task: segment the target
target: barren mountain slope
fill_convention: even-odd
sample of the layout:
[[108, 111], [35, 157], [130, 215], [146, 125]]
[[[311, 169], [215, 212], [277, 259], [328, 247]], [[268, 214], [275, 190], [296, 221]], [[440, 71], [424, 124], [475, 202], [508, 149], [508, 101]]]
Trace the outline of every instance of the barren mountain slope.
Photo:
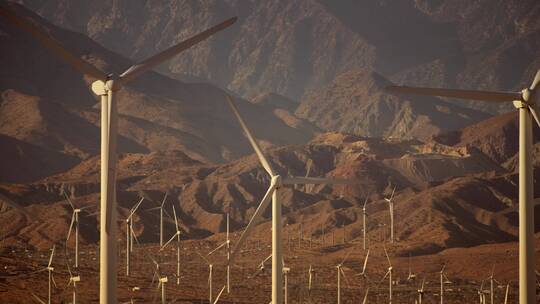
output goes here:
[[353, 70], [338, 76], [329, 85], [309, 92], [302, 101], [296, 112], [298, 116], [312, 122], [323, 129], [357, 134], [363, 136], [378, 137], [382, 136], [397, 138], [418, 138], [426, 140], [439, 133], [457, 129], [489, 117], [485, 113], [453, 105], [436, 98], [424, 97], [414, 97], [390, 94], [384, 91], [385, 87], [391, 84], [388, 80], [376, 73], [369, 70]]

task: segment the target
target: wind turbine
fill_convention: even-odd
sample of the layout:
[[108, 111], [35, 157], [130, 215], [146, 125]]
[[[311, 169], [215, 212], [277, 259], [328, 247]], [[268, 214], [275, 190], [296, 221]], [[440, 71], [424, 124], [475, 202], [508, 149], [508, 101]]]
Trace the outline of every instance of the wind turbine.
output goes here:
[[[53, 245], [49, 258], [48, 262], [47, 267], [44, 268], [40, 270], [36, 271], [36, 273], [39, 272], [47, 271], [48, 273], [48, 299], [47, 304], [51, 304], [52, 290], [52, 284], [54, 284], [55, 288], [57, 285], [54, 279], [53, 273], [54, 269], [52, 265], [53, 260], [55, 252], [55, 245]], [[42, 302], [35, 294], [34, 296], [35, 298], [40, 300]]]
[[100, 238], [100, 303], [116, 303], [117, 267], [116, 220], [116, 179], [118, 116], [116, 94], [121, 88], [144, 73], [204, 40], [216, 33], [230, 26], [236, 21], [238, 17], [233, 17], [169, 48], [139, 63], [133, 65], [121, 74], [107, 74], [66, 49], [57, 41], [49, 36], [35, 25], [11, 12], [5, 5], [0, 5], [0, 14], [12, 23], [33, 36], [51, 51], [62, 58], [80, 72], [97, 80], [91, 86], [93, 92], [101, 98], [101, 169]]
[[272, 304], [283, 304], [283, 286], [282, 261], [283, 257], [282, 234], [282, 224], [283, 226], [280, 196], [280, 191], [283, 186], [287, 185], [304, 184], [351, 184], [352, 180], [322, 178], [304, 177], [283, 177], [276, 172], [260, 148], [256, 140], [251, 133], [240, 114], [232, 98], [227, 94], [227, 100], [232, 110], [239, 122], [252, 147], [257, 155], [262, 165], [271, 178], [270, 185], [267, 191], [239, 240], [230, 256], [229, 265], [234, 263], [235, 258], [244, 242], [260, 219], [271, 200], [272, 202]]
[[67, 242], [69, 241], [74, 224], [75, 226], [75, 268], [78, 268], [79, 251], [78, 247], [79, 243], [79, 213], [83, 210], [79, 208], [75, 208], [74, 204], [72, 203], [70, 199], [64, 191], [63, 193], [65, 197], [72, 209], [72, 214], [71, 221], [66, 240], [66, 249], [67, 247]]
[[367, 244], [366, 238], [367, 228], [366, 221], [367, 219], [366, 206], [368, 199], [367, 195], [362, 209], [363, 217], [363, 248], [365, 251], [367, 247], [366, 242]]
[[144, 200], [144, 198], [141, 198], [137, 204], [131, 209], [129, 214], [127, 218], [126, 219], [126, 276], [130, 276], [130, 255], [133, 247], [132, 245], [133, 225], [132, 216], [133, 216], [140, 205]]
[[494, 273], [495, 265], [493, 265], [491, 275], [489, 276], [490, 286], [490, 304], [494, 304]]
[[159, 267], [156, 266], [155, 274], [157, 275], [158, 279], [158, 283], [157, 287], [158, 291], [161, 287], [161, 294], [162, 304], [166, 304], [166, 285], [168, 282], [168, 277], [166, 276], [162, 276], [159, 271]]
[[340, 263], [336, 266], [337, 272], [337, 304], [341, 304], [341, 275], [343, 275], [344, 279], [347, 280], [344, 272], [342, 268], [343, 265], [346, 260], [352, 251], [353, 250], [350, 250]]
[[287, 304], [288, 302], [288, 275], [290, 271], [290, 267], [285, 267], [284, 265], [283, 269], [284, 281], [284, 303]]
[[209, 303], [212, 303], [212, 279], [213, 269], [213, 265], [211, 262], [198, 252], [196, 253], [208, 264], [209, 268], [208, 284], [209, 290]]
[[180, 241], [181, 231], [179, 227], [179, 226], [175, 209], [174, 205], [173, 208], [173, 212], [175, 223], [176, 232], [175, 233], [160, 249], [160, 251], [163, 251], [169, 243], [171, 243], [176, 237], [177, 243], [176, 249], [177, 253], [177, 271], [176, 275], [177, 279], [177, 285], [179, 285], [180, 277]]
[[[226, 222], [226, 241], [224, 242], [207, 254], [207, 256], [209, 256], [217, 251], [222, 248], [226, 249], [227, 258], [227, 262], [229, 261], [230, 257], [230, 244], [229, 233], [230, 229], [229, 224], [229, 213], [227, 213]], [[226, 278], [227, 276], [227, 283], [226, 285], [227, 289], [227, 293], [230, 293], [230, 266], [228, 262], [226, 267], [227, 271]]]
[[444, 272], [446, 265], [443, 265], [443, 266], [439, 273], [440, 275], [440, 303], [443, 304], [444, 302]]
[[540, 82], [540, 70], [538, 70], [529, 88], [525, 88], [520, 92], [499, 92], [464, 90], [429, 88], [419, 88], [400, 86], [390, 86], [386, 88], [389, 92], [468, 99], [492, 102], [512, 102], [515, 107], [519, 109], [519, 209], [519, 304], [534, 304], [536, 300], [535, 277], [534, 279], [535, 261], [534, 220], [533, 190], [532, 141], [532, 117], [540, 126], [540, 119], [537, 112], [537, 103], [539, 98], [538, 89]]
[[265, 269], [265, 264], [272, 256], [271, 254], [265, 258], [259, 265], [259, 269], [251, 276], [251, 278], [255, 277], [260, 273], [264, 273]]
[[422, 302], [424, 294], [424, 290], [425, 278], [423, 278], [420, 286], [417, 290], [418, 298], [418, 304], [422, 304]]
[[[164, 242], [163, 235], [164, 237], [164, 232], [163, 219], [164, 211], [166, 214], [166, 211], [164, 209], [164, 205], [166, 201], [168, 194], [169, 193], [165, 193], [164, 197], [160, 206], [155, 207], [153, 208], [147, 209], [147, 211], [158, 210], [160, 211], [160, 247], [163, 247]], [[167, 214], [169, 217], [171, 216]]]
[[486, 304], [485, 295], [485, 293], [483, 289], [484, 281], [485, 280], [482, 280], [481, 285], [478, 291], [479, 299], [479, 303], [482, 304]]
[[67, 265], [69, 276], [68, 286], [71, 285], [73, 286], [72, 295], [72, 304], [76, 304], [77, 302], [77, 283], [81, 281], [81, 279], [80, 275], [78, 275], [74, 276], [71, 271], [69, 264], [69, 262], [67, 262]]
[[390, 222], [390, 227], [391, 235], [390, 233], [391, 243], [395, 242], [394, 241], [394, 204], [393, 199], [396, 187], [394, 187], [391, 195], [390, 198], [385, 198], [385, 199], [389, 204]]
[[416, 274], [413, 274], [411, 268], [411, 255], [409, 252], [408, 266], [409, 270], [407, 279], [408, 281], [415, 280], [416, 278]]
[[384, 251], [389, 265], [386, 273], [381, 281], [383, 281], [388, 275], [389, 279], [389, 304], [393, 303], [392, 302], [392, 283], [393, 285], [392, 278], [392, 267], [390, 259], [386, 249], [386, 247], [384, 247]]

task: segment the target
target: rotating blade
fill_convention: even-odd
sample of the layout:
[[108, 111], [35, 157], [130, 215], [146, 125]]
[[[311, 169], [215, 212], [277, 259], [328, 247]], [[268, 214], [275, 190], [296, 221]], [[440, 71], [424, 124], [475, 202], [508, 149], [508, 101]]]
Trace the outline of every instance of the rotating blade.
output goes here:
[[275, 174], [273, 169], [270, 163], [265, 156], [255, 138], [247, 126], [244, 120], [240, 114], [236, 105], [234, 101], [231, 96], [227, 95], [226, 98], [232, 110], [240, 124], [243, 130], [251, 145], [258, 157], [262, 165], [267, 172], [270, 176], [274, 176]]
[[539, 83], [540, 85], [540, 68], [535, 75], [535, 76], [531, 85], [529, 89], [532, 91], [534, 91], [537, 87]]
[[66, 240], [66, 244], [69, 241], [70, 235], [71, 234], [75, 219], [75, 212], [72, 213], [71, 221], [68, 232]]
[[107, 80], [107, 74], [98, 69], [94, 66], [83, 60], [73, 53], [69, 51], [57, 41], [29, 21], [22, 17], [18, 16], [4, 5], [0, 5], [0, 15], [4, 16], [7, 20], [19, 28], [31, 35], [52, 52], [64, 60], [80, 72], [98, 79], [103, 80]]
[[143, 61], [132, 66], [127, 70], [121, 74], [119, 79], [122, 84], [125, 84], [147, 71], [170, 59], [180, 53], [205, 40], [216, 33], [234, 24], [238, 18], [237, 17], [233, 17], [206, 30], [173, 46]]
[[257, 224], [262, 216], [263, 212], [265, 211], [272, 199], [272, 195], [276, 188], [276, 185], [272, 183], [266, 193], [251, 219], [245, 230], [243, 232], [241, 236], [230, 255], [230, 258], [227, 265], [232, 265], [244, 242], [247, 238], [256, 224]]
[[219, 299], [224, 291], [226, 287], [227, 286], [223, 286], [222, 289], [221, 289], [213, 303], [213, 304], [217, 304], [219, 300]]

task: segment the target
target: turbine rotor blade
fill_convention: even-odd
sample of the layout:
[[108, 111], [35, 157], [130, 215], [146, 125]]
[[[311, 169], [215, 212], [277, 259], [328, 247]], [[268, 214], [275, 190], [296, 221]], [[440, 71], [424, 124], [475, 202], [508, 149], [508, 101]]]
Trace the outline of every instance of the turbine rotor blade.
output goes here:
[[142, 197], [139, 201], [132, 209], [130, 212], [129, 217], [128, 215], [127, 219], [130, 219], [142, 203], [144, 201], [144, 197]]
[[166, 192], [161, 204], [161, 208], [163, 208], [164, 205], [168, 196], [168, 193]]
[[532, 91], [534, 91], [538, 85], [539, 83], [540, 85], [540, 68], [535, 75], [535, 76], [531, 85], [529, 89]]
[[160, 249], [160, 251], [164, 250], [170, 242], [171, 242], [176, 238], [177, 234], [174, 234]]
[[217, 304], [219, 300], [220, 297], [224, 291], [226, 287], [227, 286], [223, 286], [222, 289], [221, 289], [213, 303], [213, 304]]
[[125, 84], [147, 71], [152, 69], [167, 60], [170, 59], [180, 53], [205, 40], [216, 33], [234, 24], [238, 18], [237, 17], [233, 17], [206, 30], [173, 46], [141, 62], [132, 66], [120, 75], [120, 83]]
[[241, 126], [252, 147], [256, 153], [262, 165], [269, 175], [274, 176], [275, 174], [273, 169], [271, 165], [262, 151], [256, 140], [247, 126], [244, 120], [240, 114], [236, 105], [234, 101], [231, 96], [227, 95], [226, 98], [232, 110], [235, 115]]
[[368, 260], [370, 251], [370, 250], [369, 248], [366, 254], [366, 256], [363, 266], [362, 273], [366, 273], [365, 272], [367, 265]]
[[476, 100], [492, 102], [509, 102], [522, 99], [522, 94], [519, 92], [493, 92], [487, 91], [465, 90], [452, 89], [434, 88], [399, 86], [388, 86], [384, 89], [393, 93], [416, 94], [414, 95], [434, 96], [456, 98], [472, 100]]
[[232, 265], [240, 249], [244, 242], [251, 232], [251, 231], [258, 222], [263, 213], [271, 201], [272, 195], [276, 188], [276, 184], [272, 183], [266, 193], [251, 219], [241, 236], [230, 255], [230, 257], [227, 265]]
[[69, 197], [67, 195], [65, 191], [62, 191], [67, 201], [72, 208], [72, 209], [76, 209], [75, 208]]
[[70, 225], [67, 236], [66, 240], [66, 244], [69, 240], [70, 236], [74, 223], [75, 219], [75, 212], [72, 212], [71, 222]]
[[172, 206], [173, 212], [175, 223], [177, 233], [181, 232], [180, 231], [178, 222], [177, 217], [177, 216], [174, 205]]
[[53, 259], [55, 251], [55, 245], [53, 245], [52, 251], [49, 259], [48, 266], [49, 267], [51, 266]]
[[358, 182], [356, 179], [346, 179], [328, 178], [306, 177], [288, 177], [283, 179], [283, 184], [291, 185], [298, 184], [342, 184], [346, 185], [350, 184], [354, 184]]
[[197, 255], [198, 255], [209, 265], [211, 264], [209, 260], [198, 252], [199, 251], [196, 251]]
[[35, 294], [36, 293], [31, 292], [33, 296], [38, 302], [42, 304], [46, 304], [46, 302], [44, 301]]
[[529, 105], [528, 108], [536, 123], [540, 128], [540, 117], [538, 115], [537, 109], [536, 105]]
[[107, 80], [107, 74], [98, 69], [94, 66], [83, 60], [69, 51], [57, 41], [38, 28], [38, 27], [22, 17], [18, 16], [4, 5], [0, 5], [0, 15], [4, 16], [9, 21], [35, 38], [52, 52], [60, 57], [80, 72], [98, 79], [103, 80]]
[[386, 249], [386, 247], [384, 247], [385, 256], [386, 256], [388, 262], [390, 267], [392, 267], [390, 259], [388, 253]]
[[221, 248], [227, 244], [227, 242], [225, 242], [223, 243], [217, 247], [207, 254], [207, 256], [209, 256]]

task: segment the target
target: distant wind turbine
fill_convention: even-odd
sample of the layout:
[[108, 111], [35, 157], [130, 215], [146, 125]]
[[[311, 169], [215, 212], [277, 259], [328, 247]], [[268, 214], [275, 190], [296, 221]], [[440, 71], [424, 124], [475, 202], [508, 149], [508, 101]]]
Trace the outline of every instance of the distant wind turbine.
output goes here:
[[394, 186], [392, 193], [390, 197], [391, 198], [385, 198], [385, 199], [389, 204], [390, 224], [390, 229], [391, 235], [390, 233], [391, 243], [395, 242], [394, 241], [394, 204], [393, 199], [396, 187]]
[[282, 226], [283, 226], [280, 195], [280, 191], [285, 185], [306, 184], [348, 184], [355, 183], [351, 180], [324, 178], [302, 177], [283, 177], [276, 172], [262, 151], [254, 137], [241, 116], [232, 98], [227, 94], [227, 100], [231, 108], [242, 128], [263, 167], [271, 178], [270, 185], [265, 195], [252, 217], [248, 225], [242, 234], [231, 255], [229, 264], [234, 263], [235, 258], [242, 246], [244, 242], [260, 219], [270, 202], [272, 200], [272, 298], [272, 304], [283, 304], [283, 268], [282, 261], [283, 257], [282, 234]]

